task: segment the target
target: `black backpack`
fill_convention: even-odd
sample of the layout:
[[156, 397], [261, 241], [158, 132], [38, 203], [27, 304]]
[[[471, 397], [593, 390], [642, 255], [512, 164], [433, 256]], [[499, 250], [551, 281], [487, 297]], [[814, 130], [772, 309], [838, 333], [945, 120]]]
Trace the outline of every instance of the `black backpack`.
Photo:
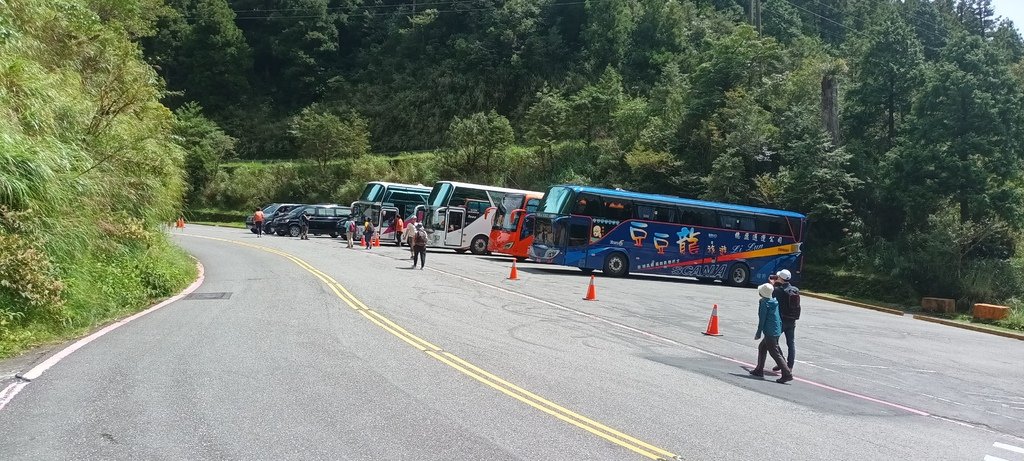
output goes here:
[[784, 290], [787, 295], [788, 307], [787, 318], [799, 319], [801, 313], [800, 296], [799, 289], [791, 285]]

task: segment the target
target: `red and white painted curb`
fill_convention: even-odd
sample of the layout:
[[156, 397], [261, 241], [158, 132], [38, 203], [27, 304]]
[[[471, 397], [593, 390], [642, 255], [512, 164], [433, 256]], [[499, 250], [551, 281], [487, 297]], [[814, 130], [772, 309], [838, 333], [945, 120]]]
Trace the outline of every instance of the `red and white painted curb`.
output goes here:
[[159, 303], [147, 309], [113, 323], [77, 341], [51, 356], [28, 371], [17, 376], [18, 381], [9, 385], [0, 392], [0, 411], [26, 386], [60, 361], [84, 346], [110, 332], [128, 323], [177, 301], [198, 289], [205, 280], [205, 271], [203, 265], [196, 261], [198, 276], [195, 281], [178, 294]]

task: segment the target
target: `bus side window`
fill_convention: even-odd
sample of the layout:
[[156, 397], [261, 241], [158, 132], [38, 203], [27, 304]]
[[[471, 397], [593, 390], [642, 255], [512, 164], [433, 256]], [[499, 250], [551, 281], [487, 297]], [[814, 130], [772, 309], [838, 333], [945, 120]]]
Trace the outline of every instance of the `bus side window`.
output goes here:
[[604, 213], [602, 213], [602, 198], [589, 194], [580, 194], [577, 198], [576, 204], [574, 210], [574, 214], [593, 217], [604, 217]]
[[466, 221], [471, 222], [475, 220], [489, 208], [489, 203], [487, 202], [472, 200], [467, 200], [465, 207], [467, 211]]
[[755, 224], [757, 232], [780, 235], [789, 235], [790, 233], [782, 218], [772, 217], [758, 217], [758, 218]]
[[569, 227], [568, 246], [571, 247], [578, 247], [587, 245], [589, 242], [589, 230], [588, 226], [582, 223], [571, 223]]
[[679, 208], [679, 216], [677, 223], [684, 225], [712, 227], [719, 227], [720, 225], [715, 215], [712, 211], [703, 209], [686, 207]]
[[605, 197], [603, 203], [603, 212], [598, 216], [617, 221], [625, 221], [633, 218], [633, 203], [628, 200], [624, 200], [616, 198]]
[[740, 219], [734, 216], [721, 214], [723, 215], [719, 215], [720, 221], [720, 226], [725, 229], [736, 230], [740, 230]]

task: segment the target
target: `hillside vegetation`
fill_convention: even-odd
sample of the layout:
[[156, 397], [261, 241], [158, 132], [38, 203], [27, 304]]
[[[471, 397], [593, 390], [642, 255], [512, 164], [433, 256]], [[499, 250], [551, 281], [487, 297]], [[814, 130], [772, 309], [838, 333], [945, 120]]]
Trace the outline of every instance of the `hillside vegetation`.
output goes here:
[[159, 229], [177, 215], [182, 191], [182, 150], [172, 142], [173, 114], [160, 103], [162, 92], [157, 74], [144, 62], [136, 38], [154, 32], [151, 16], [160, 2], [117, 2], [98, 0], [0, 0], [0, 357], [10, 355], [27, 346], [73, 334], [145, 305], [148, 301], [174, 293], [195, 277], [195, 263], [182, 251], [170, 245]]
[[[813, 220], [806, 248], [811, 271], [805, 285], [909, 303], [922, 295], [1009, 302], [1023, 292], [1019, 236], [1024, 224], [1022, 162], [1024, 135], [1024, 45], [1013, 23], [997, 18], [989, 0], [648, 0], [457, 0], [439, 2], [334, 0], [168, 0], [171, 10], [160, 18], [160, 33], [143, 41], [147, 55], [176, 92], [166, 100], [172, 107], [195, 102], [236, 144], [203, 163], [207, 176], [189, 173], [190, 207], [251, 207], [265, 200], [346, 201], [361, 180], [372, 179], [387, 159], [364, 157], [363, 140], [375, 151], [434, 150], [408, 175], [393, 171], [385, 177], [424, 182], [437, 178], [459, 179], [542, 190], [552, 183], [575, 182], [797, 210]], [[307, 166], [217, 169], [217, 161], [230, 158], [307, 159]], [[322, 144], [299, 128], [315, 125], [323, 135]], [[334, 159], [314, 146], [341, 145]]]

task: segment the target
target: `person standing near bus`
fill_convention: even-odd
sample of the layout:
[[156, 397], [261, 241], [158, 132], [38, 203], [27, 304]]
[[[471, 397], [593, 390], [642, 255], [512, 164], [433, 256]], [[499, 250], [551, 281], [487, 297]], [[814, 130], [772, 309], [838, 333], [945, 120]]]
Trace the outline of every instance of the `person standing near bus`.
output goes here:
[[758, 310], [759, 322], [757, 331], [754, 337], [755, 340], [761, 339], [758, 348], [758, 355], [757, 366], [748, 372], [753, 376], [764, 377], [764, 366], [766, 359], [766, 355], [771, 355], [782, 375], [776, 382], [785, 383], [793, 379], [791, 372], [782, 355], [778, 342], [779, 338], [782, 333], [782, 322], [779, 311], [779, 302], [772, 297], [776, 288], [770, 283], [766, 283], [758, 287], [758, 293], [760, 297]]
[[265, 217], [264, 213], [261, 209], [257, 209], [254, 213], [253, 217], [253, 221], [256, 232], [258, 238], [260, 238], [263, 232]]
[[400, 215], [396, 215], [394, 222], [394, 232], [396, 236], [396, 241], [399, 247], [403, 246], [402, 245], [402, 240], [401, 236], [405, 228], [405, 225]]
[[427, 234], [423, 227], [422, 223], [416, 223], [413, 239], [413, 261], [412, 268], [416, 268], [417, 259], [419, 259], [420, 265], [420, 269], [422, 270], [425, 264], [425, 257], [427, 242]]
[[365, 242], [365, 249], [372, 249], [372, 240], [374, 232], [374, 227], [368, 219], [364, 223], [363, 230], [363, 234]]
[[[788, 367], [791, 372], [795, 363], [795, 325], [801, 314], [799, 290], [794, 286], [790, 282], [792, 275], [790, 271], [784, 269], [776, 273], [777, 277], [773, 294], [773, 297], [778, 300], [779, 306], [779, 311], [782, 321], [782, 333], [786, 337], [787, 351], [786, 358]], [[774, 367], [773, 371], [780, 371], [781, 367]]]
[[410, 256], [415, 259], [415, 254], [413, 238], [415, 234], [417, 223], [413, 217], [406, 225], [402, 233], [401, 239], [406, 242], [410, 252]]
[[358, 226], [357, 226], [354, 218], [350, 217], [347, 221], [346, 226], [346, 236], [348, 245], [346, 247], [350, 249], [354, 247], [354, 237], [358, 231]]

